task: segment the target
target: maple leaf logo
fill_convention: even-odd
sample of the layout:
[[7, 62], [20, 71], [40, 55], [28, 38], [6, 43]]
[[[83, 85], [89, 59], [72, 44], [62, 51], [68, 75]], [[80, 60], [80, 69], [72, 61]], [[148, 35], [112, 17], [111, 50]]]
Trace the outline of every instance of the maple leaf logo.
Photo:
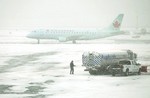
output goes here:
[[119, 28], [120, 27], [120, 23], [117, 21], [116, 20], [113, 24], [113, 25], [115, 28]]

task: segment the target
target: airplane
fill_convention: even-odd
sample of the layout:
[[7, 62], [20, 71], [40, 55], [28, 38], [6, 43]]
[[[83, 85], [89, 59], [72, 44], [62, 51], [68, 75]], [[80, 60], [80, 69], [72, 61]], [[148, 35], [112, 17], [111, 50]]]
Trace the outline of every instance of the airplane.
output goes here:
[[103, 38], [117, 35], [122, 34], [124, 34], [122, 33], [124, 32], [120, 31], [120, 29], [122, 22], [124, 14], [119, 14], [115, 20], [110, 24], [111, 25], [107, 27], [102, 29], [46, 29], [34, 30], [30, 32], [27, 36], [29, 38], [36, 39], [38, 40], [38, 44], [40, 43], [40, 39], [50, 39], [59, 40], [59, 42], [63, 42], [72, 41], [72, 43], [76, 43], [76, 40], [90, 40]]

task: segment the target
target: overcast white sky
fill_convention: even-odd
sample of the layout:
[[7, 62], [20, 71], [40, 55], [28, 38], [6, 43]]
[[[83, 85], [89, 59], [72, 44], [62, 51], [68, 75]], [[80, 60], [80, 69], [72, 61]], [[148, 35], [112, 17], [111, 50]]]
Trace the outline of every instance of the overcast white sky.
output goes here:
[[103, 27], [109, 25], [116, 16], [120, 13], [124, 13], [125, 15], [123, 23], [123, 27], [136, 27], [137, 21], [137, 15], [138, 17], [139, 27], [150, 27], [150, 0], [0, 0], [0, 27], [1, 29], [18, 28], [27, 28], [40, 27], [44, 28], [51, 27], [68, 27], [87, 28], [91, 27], [92, 28]]

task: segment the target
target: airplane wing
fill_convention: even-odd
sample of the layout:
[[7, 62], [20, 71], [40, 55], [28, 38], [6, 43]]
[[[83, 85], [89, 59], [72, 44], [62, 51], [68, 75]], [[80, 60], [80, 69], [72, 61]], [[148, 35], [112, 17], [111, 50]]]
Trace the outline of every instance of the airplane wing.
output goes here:
[[83, 36], [79, 35], [76, 35], [72, 36], [64, 37], [60, 37], [57, 39], [61, 42], [71, 41], [76, 40], [82, 39]]

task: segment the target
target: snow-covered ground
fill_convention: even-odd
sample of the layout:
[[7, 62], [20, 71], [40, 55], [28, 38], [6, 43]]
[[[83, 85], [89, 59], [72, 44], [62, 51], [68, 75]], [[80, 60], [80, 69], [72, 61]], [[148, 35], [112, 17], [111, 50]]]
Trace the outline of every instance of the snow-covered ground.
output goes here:
[[[137, 53], [138, 55], [139, 62], [145, 65], [150, 65], [150, 44], [116, 44], [112, 42], [112, 44], [105, 44], [99, 43], [99, 40], [95, 40], [98, 44], [66, 44], [25, 44], [0, 44], [0, 98], [150, 98], [150, 84], [149, 86], [150, 80], [150, 73], [139, 75], [132, 75], [127, 77], [121, 76], [117, 76], [113, 77], [110, 75], [101, 75], [95, 76], [91, 75], [83, 70], [86, 69], [82, 66], [82, 53], [86, 51], [95, 51], [99, 52], [104, 51], [108, 51], [124, 49], [130, 49]], [[71, 60], [74, 60], [75, 66], [76, 64], [75, 70], [75, 74], [70, 76], [69, 71], [69, 64]]]

